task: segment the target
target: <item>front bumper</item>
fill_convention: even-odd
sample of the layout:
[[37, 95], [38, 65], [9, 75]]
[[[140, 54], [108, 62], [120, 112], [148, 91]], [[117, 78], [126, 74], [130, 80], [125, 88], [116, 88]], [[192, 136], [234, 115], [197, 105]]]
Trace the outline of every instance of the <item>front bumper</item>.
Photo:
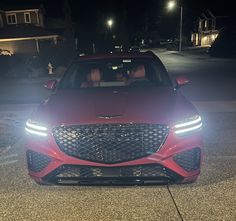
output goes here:
[[202, 159], [202, 148], [203, 146], [200, 131], [186, 137], [177, 137], [172, 133], [170, 133], [166, 141], [160, 150], [155, 153], [143, 158], [114, 164], [105, 164], [83, 160], [67, 155], [59, 149], [53, 138], [46, 140], [36, 140], [29, 136], [26, 143], [27, 162], [28, 162], [29, 175], [36, 180], [40, 180], [43, 182], [58, 184], [67, 184], [100, 183], [104, 184], [109, 183], [122, 183], [126, 184], [131, 183], [139, 183], [182, 182], [194, 180], [200, 174], [200, 170]]
[[87, 183], [127, 183], [131, 182], [135, 183], [148, 182], [152, 181], [155, 182], [164, 182], [181, 181], [182, 177], [168, 169], [160, 165], [154, 164], [149, 164], [145, 165], [128, 166], [118, 167], [109, 167], [111, 168], [103, 167], [80, 166], [76, 165], [65, 165], [61, 166], [42, 179], [46, 181], [52, 183], [64, 184], [69, 183], [82, 183], [80, 184]]

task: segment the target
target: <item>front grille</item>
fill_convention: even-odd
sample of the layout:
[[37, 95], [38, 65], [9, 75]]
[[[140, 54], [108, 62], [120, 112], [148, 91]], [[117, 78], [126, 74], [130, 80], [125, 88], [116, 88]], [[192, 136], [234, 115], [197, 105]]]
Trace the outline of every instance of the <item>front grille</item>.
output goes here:
[[160, 165], [154, 164], [150, 164], [148, 165], [137, 165], [133, 166], [113, 167], [100, 167], [86, 166], [68, 165], [64, 165], [60, 167], [47, 176], [47, 179], [69, 179], [69, 178], [74, 179], [105, 178], [132, 178], [136, 179], [149, 178], [163, 178], [175, 180], [180, 179], [180, 176], [166, 168]]
[[174, 161], [184, 169], [189, 172], [192, 171], [199, 169], [200, 165], [201, 156], [201, 152], [200, 148], [194, 148], [190, 150], [189, 150], [176, 154], [173, 158]]
[[133, 160], [147, 156], [157, 152], [165, 141], [169, 131], [169, 128], [165, 125], [139, 124], [97, 124], [95, 125], [65, 126], [57, 127], [53, 129], [53, 134], [58, 145], [61, 150], [68, 155], [81, 159], [96, 162], [111, 164]]
[[42, 171], [45, 167], [47, 167], [50, 162], [51, 162], [51, 158], [43, 154], [39, 153], [29, 150], [28, 150], [26, 154], [27, 154], [27, 162], [29, 170], [30, 170], [34, 172], [38, 172]]

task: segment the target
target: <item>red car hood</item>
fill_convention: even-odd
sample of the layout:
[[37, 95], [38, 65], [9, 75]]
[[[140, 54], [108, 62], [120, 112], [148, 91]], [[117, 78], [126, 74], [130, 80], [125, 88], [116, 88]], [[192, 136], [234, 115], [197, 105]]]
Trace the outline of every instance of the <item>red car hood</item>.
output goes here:
[[[58, 90], [57, 93], [52, 95], [48, 101], [41, 105], [33, 115], [33, 119], [36, 119], [41, 122], [52, 125], [71, 124], [83, 124], [106, 123], [123, 123], [127, 122], [146, 123], [158, 123], [171, 124], [171, 122], [181, 120], [185, 117], [193, 116], [192, 115], [197, 112], [190, 102], [177, 92], [174, 92], [172, 88], [162, 87], [158, 88], [154, 87], [148, 88], [110, 88], [75, 90]], [[107, 117], [112, 119], [104, 119]]]

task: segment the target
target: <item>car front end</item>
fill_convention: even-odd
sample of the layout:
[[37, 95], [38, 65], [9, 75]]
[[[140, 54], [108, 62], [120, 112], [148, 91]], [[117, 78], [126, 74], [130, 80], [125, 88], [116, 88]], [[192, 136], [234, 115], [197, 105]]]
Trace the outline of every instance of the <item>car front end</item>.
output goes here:
[[[110, 81], [104, 82], [91, 88], [91, 84], [82, 84], [81, 89], [66, 88], [59, 85], [60, 90], [55, 93], [35, 111], [26, 123], [26, 151], [29, 174], [35, 181], [41, 184], [104, 184], [153, 183], [174, 182], [183, 183], [195, 181], [200, 173], [203, 146], [201, 133], [202, 123], [201, 117], [193, 105], [184, 98], [179, 91], [170, 86], [157, 86], [142, 80], [123, 82], [119, 75], [119, 84]], [[121, 60], [125, 65], [112, 65], [109, 71], [116, 72], [119, 67], [123, 67], [132, 61], [128, 58]], [[140, 67], [136, 69], [136, 76], [140, 77], [143, 71]], [[185, 83], [185, 79], [180, 78], [178, 84]], [[132, 72], [128, 70], [127, 74], [131, 78]], [[120, 86], [134, 84], [134, 86]], [[112, 64], [109, 59], [108, 65]], [[148, 66], [144, 66], [150, 71]]]
[[27, 158], [29, 173], [36, 181], [46, 183], [117, 183], [180, 182], [190, 182], [195, 180], [199, 174], [202, 156], [202, 146], [201, 129], [202, 125], [200, 116], [196, 115], [173, 125], [146, 123], [123, 122], [115, 120], [108, 122], [96, 122], [95, 124], [79, 125], [59, 125], [51, 127], [34, 121], [28, 120], [26, 124], [27, 140], [26, 146], [27, 150]]

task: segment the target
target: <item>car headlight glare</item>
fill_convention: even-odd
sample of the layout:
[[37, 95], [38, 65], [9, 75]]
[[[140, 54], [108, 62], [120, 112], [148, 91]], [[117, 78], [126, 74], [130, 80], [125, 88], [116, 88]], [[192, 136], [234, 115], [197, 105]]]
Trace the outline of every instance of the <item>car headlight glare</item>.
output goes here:
[[33, 122], [30, 118], [28, 121], [27, 119], [25, 130], [27, 132], [30, 134], [38, 135], [41, 136], [45, 136], [43, 137], [47, 136], [47, 129], [48, 131], [47, 127], [44, 126], [38, 122], [34, 121]]
[[202, 127], [202, 123], [201, 118], [199, 115], [196, 115], [190, 118], [185, 119], [185, 120], [180, 122], [174, 126], [175, 135], [176, 134], [182, 134], [196, 130], [200, 129]]

